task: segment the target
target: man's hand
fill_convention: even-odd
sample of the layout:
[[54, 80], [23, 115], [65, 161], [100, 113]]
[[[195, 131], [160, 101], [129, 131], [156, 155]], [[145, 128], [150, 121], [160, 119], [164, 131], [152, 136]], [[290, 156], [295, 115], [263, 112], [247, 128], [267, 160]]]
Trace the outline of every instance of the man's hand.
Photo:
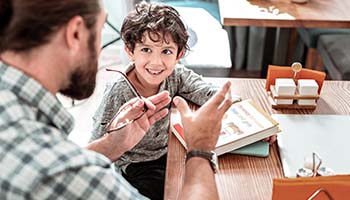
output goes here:
[[188, 105], [184, 99], [180, 97], [175, 97], [173, 101], [177, 107], [181, 115], [181, 119], [184, 127], [185, 140], [188, 147], [188, 151], [192, 149], [208, 150], [214, 150], [217, 142], [218, 138], [220, 132], [222, 119], [225, 113], [232, 104], [232, 101], [230, 93], [230, 89], [231, 83], [227, 82], [213, 97], [200, 108], [194, 112], [188, 107]]
[[[225, 113], [232, 104], [232, 99], [230, 93], [230, 82], [227, 82], [213, 97], [200, 108], [194, 112], [189, 108], [185, 100], [180, 97], [174, 98], [173, 102], [177, 107], [181, 115], [181, 118], [184, 129], [185, 140], [189, 151], [193, 149], [208, 151], [214, 150], [217, 142], [221, 127], [222, 119]], [[215, 182], [214, 173], [208, 161], [208, 160], [198, 157], [194, 157], [186, 162], [185, 174], [185, 178], [181, 196], [180, 199], [198, 199], [198, 197], [202, 197], [204, 199], [219, 199], [219, 198]]]
[[[171, 100], [168, 92], [162, 92], [158, 94], [148, 98], [140, 99], [135, 99], [131, 100], [124, 105], [121, 109], [125, 110], [121, 113], [123, 117], [128, 116], [136, 117], [139, 118], [121, 129], [110, 134], [114, 144], [118, 144], [123, 146], [127, 150], [129, 150], [135, 146], [144, 136], [151, 126], [157, 121], [165, 117], [168, 113], [168, 109], [163, 107], [169, 104]], [[145, 103], [148, 109], [141, 117], [138, 117], [142, 113], [144, 108]], [[118, 116], [114, 121], [119, 121]], [[111, 124], [119, 124], [113, 122]], [[113, 129], [113, 126], [110, 128]]]
[[[106, 137], [103, 137], [89, 144], [87, 148], [94, 150], [106, 156], [112, 161], [117, 160], [121, 155], [135, 146], [144, 136], [151, 126], [157, 121], [161, 119], [167, 115], [169, 111], [165, 106], [169, 104], [171, 100], [167, 91], [165, 91], [150, 97], [142, 99], [133, 99], [123, 105], [121, 109], [124, 109], [118, 114], [121, 116], [116, 116], [110, 125], [109, 129], [114, 129], [122, 121], [126, 119], [132, 120], [136, 115], [137, 119], [123, 128], [119, 130], [110, 132]], [[144, 104], [146, 104], [148, 109], [143, 115], [142, 113], [144, 109]], [[141, 112], [142, 116], [138, 117]]]

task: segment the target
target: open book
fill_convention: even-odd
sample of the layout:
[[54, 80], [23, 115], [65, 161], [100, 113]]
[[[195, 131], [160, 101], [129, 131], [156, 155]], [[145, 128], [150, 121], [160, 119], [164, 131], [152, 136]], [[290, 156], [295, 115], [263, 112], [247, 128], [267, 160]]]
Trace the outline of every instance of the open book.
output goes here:
[[[230, 152], [239, 148], [253, 143], [268, 137], [278, 132], [279, 132], [278, 123], [270, 117], [270, 115], [265, 112], [260, 108], [251, 100], [246, 100], [233, 104], [226, 113], [223, 119], [222, 124], [221, 132], [217, 143], [215, 151], [218, 156], [225, 153]], [[187, 148], [184, 138], [184, 132], [182, 127], [180, 114], [174, 107], [171, 111], [171, 127], [172, 131], [177, 138], [184, 147]]]

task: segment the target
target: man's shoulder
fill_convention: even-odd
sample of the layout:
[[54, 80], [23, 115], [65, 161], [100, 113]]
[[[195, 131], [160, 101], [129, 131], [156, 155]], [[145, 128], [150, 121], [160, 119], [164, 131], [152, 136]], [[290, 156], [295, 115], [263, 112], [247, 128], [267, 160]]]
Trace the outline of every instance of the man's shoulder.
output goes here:
[[18, 98], [12, 91], [4, 89], [0, 89], [0, 106], [5, 106], [11, 103], [12, 102], [17, 100]]
[[[14, 187], [19, 187], [24, 190], [29, 190], [42, 179], [69, 169], [93, 165], [106, 167], [111, 162], [105, 157], [99, 154], [81, 148], [72, 142], [68, 140], [67, 135], [61, 131], [48, 121], [38, 119], [41, 118], [37, 109], [27, 104], [15, 94], [12, 91], [0, 89], [0, 151], [3, 153], [0, 165], [5, 166], [0, 174], [0, 180], [6, 180], [9, 185], [14, 184]], [[18, 186], [17, 183], [27, 183]]]
[[24, 106], [23, 102], [21, 102], [17, 95], [12, 92], [13, 91], [7, 90], [1, 90], [0, 88], [0, 114], [1, 118], [0, 120], [4, 123], [8, 122], [12, 123], [7, 120], [14, 121], [16, 121], [24, 116], [29, 117], [30, 113], [31, 112], [27, 112], [28, 107]]

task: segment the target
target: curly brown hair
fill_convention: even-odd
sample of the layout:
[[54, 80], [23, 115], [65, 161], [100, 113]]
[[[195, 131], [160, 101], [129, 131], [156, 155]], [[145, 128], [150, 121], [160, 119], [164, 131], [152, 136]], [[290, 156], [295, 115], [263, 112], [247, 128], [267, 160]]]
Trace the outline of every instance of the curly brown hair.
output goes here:
[[165, 41], [163, 42], [169, 43], [166, 38], [166, 36], [170, 35], [175, 43], [178, 45], [177, 57], [182, 50], [189, 50], [187, 43], [189, 36], [186, 28], [177, 10], [170, 6], [161, 4], [153, 3], [148, 3], [143, 1], [135, 6], [135, 10], [131, 11], [126, 17], [123, 22], [121, 30], [121, 37], [125, 44], [128, 49], [133, 53], [136, 43], [141, 43], [145, 32], [147, 33], [150, 39], [154, 42]]

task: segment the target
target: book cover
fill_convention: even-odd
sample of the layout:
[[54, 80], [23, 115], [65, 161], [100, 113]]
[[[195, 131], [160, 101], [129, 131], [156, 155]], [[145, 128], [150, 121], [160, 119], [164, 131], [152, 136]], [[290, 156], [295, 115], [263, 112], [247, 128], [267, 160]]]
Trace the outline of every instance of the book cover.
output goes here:
[[229, 153], [233, 154], [246, 155], [258, 157], [267, 157], [269, 154], [269, 150], [270, 146], [269, 142], [262, 141], [258, 141], [251, 144], [247, 145], [235, 150], [228, 152]]
[[[272, 117], [260, 108], [251, 100], [245, 100], [240, 102], [233, 104], [230, 109], [226, 113], [222, 122], [221, 132], [216, 146], [215, 152], [219, 155], [235, 150], [261, 140], [274, 134], [279, 131], [277, 122], [271, 118]], [[171, 114], [171, 125], [172, 131], [177, 138], [184, 147], [187, 148], [184, 138], [184, 134], [183, 129], [181, 123], [181, 119], [180, 115], [176, 109], [172, 109]]]

